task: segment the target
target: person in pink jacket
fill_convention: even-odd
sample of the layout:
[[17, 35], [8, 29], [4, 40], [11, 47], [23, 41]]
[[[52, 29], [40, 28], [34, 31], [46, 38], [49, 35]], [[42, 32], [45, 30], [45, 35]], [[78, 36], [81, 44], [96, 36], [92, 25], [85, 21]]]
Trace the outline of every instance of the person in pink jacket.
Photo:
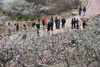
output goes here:
[[47, 21], [46, 16], [44, 20], [45, 24], [47, 24]]

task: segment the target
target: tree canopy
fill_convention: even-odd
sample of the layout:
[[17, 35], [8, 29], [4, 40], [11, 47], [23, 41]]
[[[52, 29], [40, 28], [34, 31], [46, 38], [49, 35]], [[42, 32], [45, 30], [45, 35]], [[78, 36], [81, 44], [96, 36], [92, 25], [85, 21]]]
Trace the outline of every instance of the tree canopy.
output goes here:
[[47, 3], [43, 1], [45, 0], [39, 0], [41, 1], [37, 0], [16, 0], [18, 1], [14, 1], [13, 3], [10, 3], [4, 6], [3, 10], [4, 8], [4, 12], [5, 11], [8, 13], [18, 14], [19, 16], [19, 14], [24, 15], [37, 15], [37, 16], [41, 14], [39, 13], [43, 10], [47, 10], [44, 8], [48, 7], [44, 5]]

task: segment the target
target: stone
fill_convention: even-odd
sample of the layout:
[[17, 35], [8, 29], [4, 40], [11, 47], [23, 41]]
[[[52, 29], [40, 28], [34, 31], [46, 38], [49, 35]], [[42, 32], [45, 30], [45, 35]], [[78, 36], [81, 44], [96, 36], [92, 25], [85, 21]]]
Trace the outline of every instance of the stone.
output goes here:
[[77, 15], [79, 13], [77, 12], [72, 12], [72, 15]]

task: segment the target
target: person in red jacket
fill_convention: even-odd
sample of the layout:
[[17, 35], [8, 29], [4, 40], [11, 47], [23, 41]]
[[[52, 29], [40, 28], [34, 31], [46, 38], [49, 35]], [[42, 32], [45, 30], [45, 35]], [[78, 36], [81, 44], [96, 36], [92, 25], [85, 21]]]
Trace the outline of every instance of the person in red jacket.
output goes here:
[[45, 17], [44, 21], [47, 26], [47, 18]]

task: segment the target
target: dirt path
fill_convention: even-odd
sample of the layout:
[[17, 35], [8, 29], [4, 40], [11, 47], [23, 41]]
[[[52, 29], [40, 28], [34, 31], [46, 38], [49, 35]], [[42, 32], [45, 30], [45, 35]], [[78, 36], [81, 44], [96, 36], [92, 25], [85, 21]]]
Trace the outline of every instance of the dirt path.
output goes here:
[[[100, 10], [99, 3], [100, 5], [100, 0], [90, 0], [89, 6], [88, 6], [85, 17], [89, 17], [95, 15], [100, 14]], [[68, 19], [66, 21], [66, 27], [71, 27], [71, 20], [72, 18]], [[75, 18], [79, 18], [79, 19], [83, 16], [74, 16]]]

